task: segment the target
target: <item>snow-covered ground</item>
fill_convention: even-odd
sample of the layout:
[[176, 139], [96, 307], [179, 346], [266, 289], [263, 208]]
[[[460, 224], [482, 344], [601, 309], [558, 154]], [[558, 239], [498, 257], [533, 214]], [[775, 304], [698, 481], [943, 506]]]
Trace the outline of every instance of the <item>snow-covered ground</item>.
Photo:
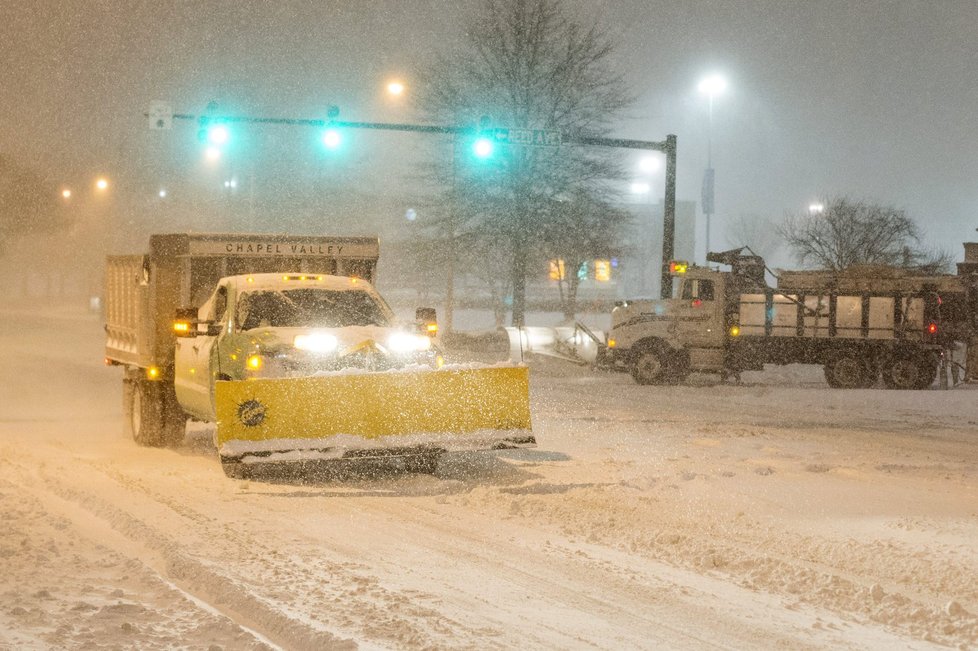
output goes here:
[[102, 323], [81, 311], [5, 309], [0, 318], [0, 648], [420, 648], [856, 648], [978, 648], [978, 394], [970, 387], [919, 392], [830, 391], [816, 368], [792, 367], [744, 376], [744, 385], [718, 385], [707, 376], [681, 387], [638, 387], [626, 376], [587, 371], [552, 360], [534, 363], [530, 374], [537, 450], [445, 457], [435, 477], [376, 471], [305, 483], [287, 479], [242, 482], [224, 478], [206, 426], [191, 427], [186, 444], [178, 450], [140, 449], [121, 435], [121, 372], [102, 366]]

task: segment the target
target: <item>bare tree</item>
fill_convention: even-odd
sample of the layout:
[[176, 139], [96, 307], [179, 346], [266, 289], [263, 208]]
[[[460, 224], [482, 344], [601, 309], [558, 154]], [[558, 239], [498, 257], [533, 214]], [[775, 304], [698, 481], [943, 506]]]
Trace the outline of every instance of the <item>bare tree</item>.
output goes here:
[[631, 214], [579, 189], [569, 199], [556, 202], [552, 205], [552, 213], [547, 222], [544, 235], [546, 243], [544, 250], [551, 259], [562, 260], [566, 273], [558, 281], [561, 293], [562, 312], [566, 320], [574, 319], [577, 311], [577, 296], [580, 279], [577, 272], [585, 262], [593, 258], [609, 258], [617, 254], [619, 247], [618, 232], [631, 221]]
[[784, 242], [773, 220], [756, 214], [742, 214], [727, 223], [725, 227], [726, 238], [730, 247], [738, 247], [747, 246], [758, 255], [762, 256], [766, 260], [770, 260], [784, 248]]
[[787, 217], [777, 229], [801, 264], [813, 263], [827, 269], [839, 270], [858, 265], [886, 265], [917, 269], [927, 273], [943, 271], [950, 262], [950, 256], [945, 252], [930, 250], [923, 247], [921, 231], [915, 222], [901, 209], [841, 197], [824, 201], [822, 212]]
[[[580, 25], [567, 16], [558, 0], [488, 0], [479, 16], [469, 25], [463, 50], [440, 55], [421, 80], [418, 107], [428, 120], [458, 124], [479, 124], [481, 116], [490, 116], [494, 126], [605, 135], [632, 98], [611, 60], [613, 44], [597, 27]], [[453, 180], [453, 203], [464, 204], [466, 216], [479, 224], [472, 232], [488, 233], [505, 241], [509, 251], [511, 285], [513, 292], [513, 324], [523, 325], [525, 309], [525, 281], [531, 252], [540, 248], [553, 202], [570, 197], [576, 190], [596, 188], [621, 174], [606, 152], [576, 146], [542, 147], [515, 145], [499, 146], [490, 160], [480, 161], [459, 154], [458, 142], [453, 160], [436, 164], [436, 177]]]

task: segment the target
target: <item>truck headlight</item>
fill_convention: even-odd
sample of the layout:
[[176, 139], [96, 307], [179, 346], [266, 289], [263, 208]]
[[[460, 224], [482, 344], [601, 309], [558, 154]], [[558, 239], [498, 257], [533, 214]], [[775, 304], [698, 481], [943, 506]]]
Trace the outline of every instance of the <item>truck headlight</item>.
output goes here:
[[421, 336], [403, 332], [398, 332], [391, 335], [387, 342], [388, 347], [392, 352], [399, 353], [408, 353], [429, 350], [431, 347], [431, 339], [427, 336]]
[[338, 341], [336, 337], [332, 335], [324, 333], [313, 333], [294, 336], [293, 344], [296, 349], [322, 354], [334, 352], [337, 349]]

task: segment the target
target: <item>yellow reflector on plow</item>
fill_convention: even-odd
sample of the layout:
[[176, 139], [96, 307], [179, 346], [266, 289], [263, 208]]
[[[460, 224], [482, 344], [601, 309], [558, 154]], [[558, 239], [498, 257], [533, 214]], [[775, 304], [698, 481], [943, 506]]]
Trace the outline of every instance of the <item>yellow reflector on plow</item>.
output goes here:
[[295, 378], [262, 379], [216, 382], [217, 447], [228, 441], [258, 441], [273, 439], [323, 438], [343, 434], [372, 439], [380, 437], [428, 433], [463, 435], [481, 430], [530, 430], [528, 369], [524, 367], [486, 367], [488, 368], [379, 372]]

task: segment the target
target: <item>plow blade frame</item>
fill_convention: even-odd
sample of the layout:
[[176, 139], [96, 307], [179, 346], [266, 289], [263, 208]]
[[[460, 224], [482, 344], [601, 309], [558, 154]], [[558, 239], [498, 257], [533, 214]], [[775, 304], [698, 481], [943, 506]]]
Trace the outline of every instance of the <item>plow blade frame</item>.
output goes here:
[[236, 449], [239, 443], [281, 441], [285, 447], [306, 448], [303, 439], [323, 440], [328, 447], [332, 438], [344, 448], [356, 448], [358, 440], [366, 447], [396, 447], [419, 435], [437, 435], [449, 440], [462, 439], [479, 432], [494, 431], [503, 439], [509, 434], [530, 433], [528, 368], [524, 367], [487, 367], [483, 368], [379, 372], [217, 382], [215, 388], [217, 424], [216, 445], [223, 456], [226, 442]]

